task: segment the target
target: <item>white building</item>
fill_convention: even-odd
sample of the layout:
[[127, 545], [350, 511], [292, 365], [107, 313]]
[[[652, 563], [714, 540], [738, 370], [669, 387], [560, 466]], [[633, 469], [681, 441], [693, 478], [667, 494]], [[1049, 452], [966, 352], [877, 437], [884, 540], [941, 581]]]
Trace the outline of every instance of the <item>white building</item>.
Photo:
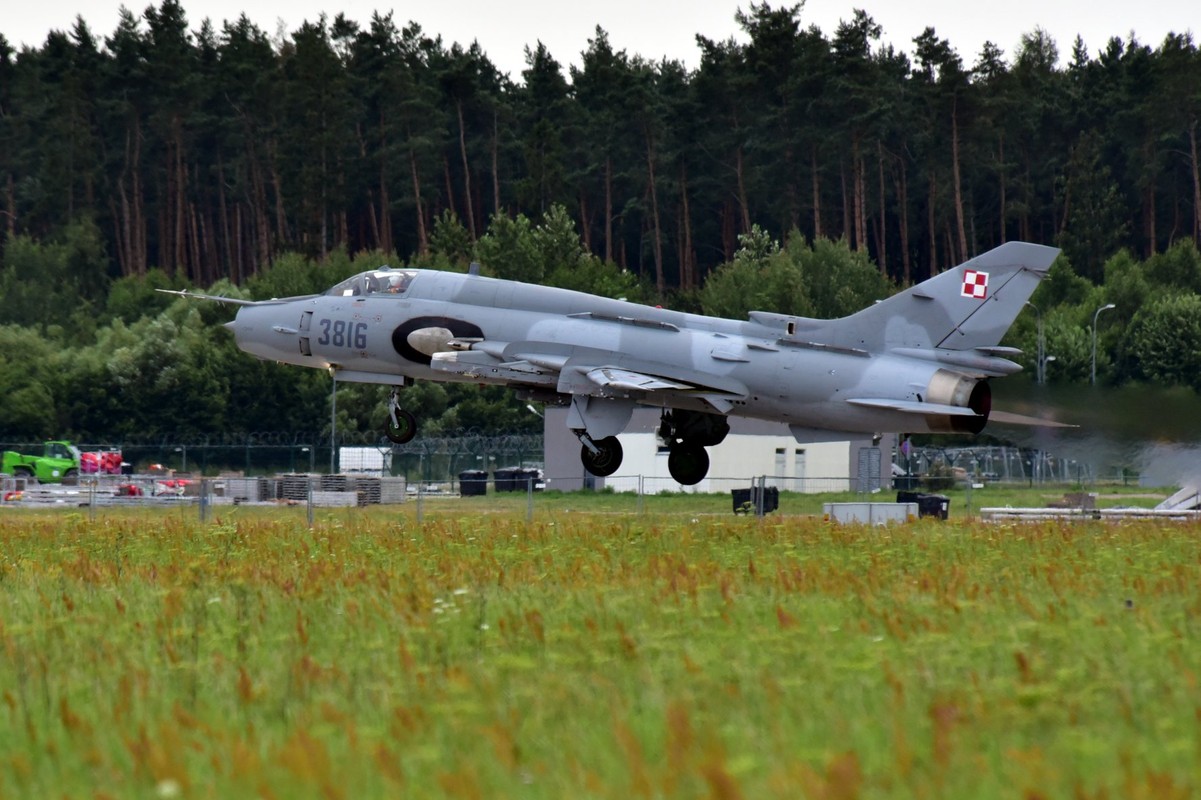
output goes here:
[[672, 479], [668, 470], [668, 452], [656, 437], [662, 411], [654, 408], [637, 408], [625, 432], [618, 436], [624, 451], [623, 463], [615, 475], [603, 479], [587, 474], [580, 461], [580, 442], [566, 427], [567, 408], [546, 408], [544, 430], [547, 489], [565, 491], [609, 487], [619, 491], [640, 491], [648, 495], [668, 491], [721, 492], [750, 486], [751, 481], [765, 475], [768, 485], [796, 492], [865, 491], [888, 486], [890, 457], [897, 436], [888, 434], [875, 446], [869, 436], [853, 441], [798, 443], [785, 424], [730, 416], [731, 431], [721, 444], [707, 448], [711, 461], [707, 477], [694, 486], [684, 487]]

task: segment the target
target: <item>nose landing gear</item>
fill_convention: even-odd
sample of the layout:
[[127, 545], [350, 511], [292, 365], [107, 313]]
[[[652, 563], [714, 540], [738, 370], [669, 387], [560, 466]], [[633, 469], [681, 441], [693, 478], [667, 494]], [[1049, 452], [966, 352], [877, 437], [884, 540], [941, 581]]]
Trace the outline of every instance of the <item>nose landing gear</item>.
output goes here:
[[606, 477], [615, 473], [620, 466], [623, 459], [623, 449], [616, 436], [610, 436], [595, 441], [585, 432], [581, 431], [576, 434], [582, 443], [581, 454], [581, 461], [588, 472], [597, 477]]
[[386, 425], [385, 434], [389, 440], [397, 444], [403, 444], [409, 442], [415, 437], [418, 427], [416, 417], [411, 413], [399, 407], [399, 387], [393, 387], [389, 399], [389, 413]]

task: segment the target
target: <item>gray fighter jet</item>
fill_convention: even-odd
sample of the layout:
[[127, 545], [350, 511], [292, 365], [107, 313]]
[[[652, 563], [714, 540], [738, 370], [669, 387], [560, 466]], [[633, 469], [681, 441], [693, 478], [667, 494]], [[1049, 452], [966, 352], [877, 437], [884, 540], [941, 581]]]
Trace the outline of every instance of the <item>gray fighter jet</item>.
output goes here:
[[709, 470], [707, 447], [720, 443], [729, 431], [728, 416], [735, 415], [785, 422], [799, 442], [829, 441], [885, 432], [979, 433], [989, 420], [1026, 424], [1055, 424], [992, 410], [989, 379], [1018, 372], [1017, 350], [998, 344], [1059, 252], [1053, 248], [1013, 241], [845, 318], [821, 320], [753, 310], [747, 322], [685, 313], [566, 290], [451, 272], [382, 268], [352, 276], [321, 295], [259, 301], [232, 300], [187, 292], [175, 293], [239, 304], [236, 319], [228, 324], [240, 349], [259, 358], [328, 370], [337, 380], [392, 385], [387, 436], [398, 444], [412, 439], [418, 426], [414, 414], [399, 407], [397, 389], [417, 379], [511, 386], [527, 401], [568, 406], [567, 424], [580, 441], [583, 466], [595, 476], [613, 475], [622, 462], [619, 439], [637, 404], [663, 408], [659, 435], [669, 449], [669, 472], [681, 485], [697, 484]]

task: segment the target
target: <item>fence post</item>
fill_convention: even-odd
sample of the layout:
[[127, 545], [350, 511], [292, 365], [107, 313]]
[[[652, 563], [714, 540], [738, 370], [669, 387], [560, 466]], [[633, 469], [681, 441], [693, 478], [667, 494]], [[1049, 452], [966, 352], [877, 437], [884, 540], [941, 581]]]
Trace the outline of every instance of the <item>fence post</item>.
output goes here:
[[309, 474], [306, 482], [307, 486], [307, 519], [310, 530], [314, 525], [313, 485], [314, 476]]
[[756, 516], [761, 519], [765, 516], [765, 496], [766, 475], [758, 477], [758, 489], [755, 500], [756, 510]]
[[638, 480], [638, 492], [637, 513], [641, 515], [644, 511], [644, 476], [639, 473]]
[[527, 523], [532, 522], [534, 509], [533, 498], [534, 477], [527, 475]]

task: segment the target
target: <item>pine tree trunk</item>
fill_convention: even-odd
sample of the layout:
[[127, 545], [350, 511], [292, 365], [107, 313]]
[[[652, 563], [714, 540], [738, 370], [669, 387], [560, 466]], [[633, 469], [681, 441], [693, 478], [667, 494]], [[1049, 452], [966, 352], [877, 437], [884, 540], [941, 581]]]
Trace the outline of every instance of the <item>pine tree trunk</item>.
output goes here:
[[605, 161], [604, 186], [604, 224], [605, 246], [605, 261], [611, 263], [613, 259], [612, 224], [612, 159], [607, 155]]
[[794, 152], [792, 146], [788, 145], [785, 151], [785, 165], [787, 178], [786, 191], [788, 214], [790, 229], [799, 229], [799, 206], [797, 186], [795, 176]]
[[936, 176], [932, 171], [929, 175], [927, 214], [929, 245], [929, 278], [938, 274], [937, 249], [937, 234], [935, 222], [935, 213], [937, 190]]
[[853, 229], [851, 213], [851, 204], [850, 192], [847, 185], [846, 166], [844, 160], [840, 159], [840, 177], [842, 204], [842, 235], [847, 241], [850, 246], [853, 235]]
[[956, 105], [953, 101], [952, 110], [952, 168], [954, 199], [959, 250], [957, 262], [961, 263], [967, 260], [969, 256], [968, 252], [961, 184], [959, 151], [958, 128]]
[[376, 196], [373, 190], [367, 189], [367, 201], [365, 213], [367, 220], [366, 220], [370, 238], [376, 247], [382, 249], [381, 236], [378, 219], [378, 213]]
[[743, 159], [743, 152], [740, 144], [736, 149], [736, 171], [738, 198], [740, 207], [743, 233], [749, 233], [752, 227], [751, 218], [745, 183], [745, 173]]
[[443, 159], [444, 173], [444, 179], [447, 195], [447, 206], [457, 214], [456, 204], [448, 159], [444, 155]]
[[867, 246], [866, 205], [866, 188], [864, 163], [858, 140], [854, 143], [853, 170], [854, 192], [854, 216], [856, 240], [855, 245], [855, 250], [865, 250]]
[[582, 187], [579, 193], [579, 199], [581, 238], [583, 247], [586, 252], [592, 253], [591, 234], [591, 227], [588, 208], [587, 193]]
[[887, 267], [886, 219], [884, 211], [886, 207], [884, 156], [882, 144], [879, 140], [877, 144], [879, 197], [879, 206], [877, 231], [878, 263], [881, 274], [887, 276], [888, 272]]
[[493, 118], [494, 116], [493, 133], [491, 145], [492, 171], [493, 193], [494, 205], [493, 214], [501, 214], [501, 196], [499, 176], [499, 111], [494, 107]]
[[823, 236], [821, 213], [820, 183], [817, 156], [817, 146], [815, 143], [811, 149], [811, 170], [812, 192], [813, 216], [814, 236], [815, 240]]
[[387, 146], [386, 147], [387, 137], [384, 116], [381, 110], [380, 127], [380, 138], [379, 203], [378, 240], [380, 249], [386, 253], [391, 253], [395, 249], [392, 232], [390, 208], [390, 195], [388, 189], [388, 173], [386, 160]]
[[1006, 191], [1005, 161], [1004, 150], [1004, 135], [1000, 134], [998, 142], [999, 174], [999, 226], [1000, 230], [999, 239], [999, 244], [1003, 244], [1007, 241], [1006, 224], [1006, 210], [1007, 206]]
[[15, 203], [15, 182], [13, 174], [10, 171], [7, 176], [6, 197], [6, 225], [8, 233], [10, 236], [15, 234], [16, 208]]
[[416, 213], [416, 225], [418, 237], [418, 254], [423, 255], [428, 253], [429, 245], [423, 210], [419, 173], [415, 152], [410, 146], [409, 155], [414, 204]]
[[1193, 237], [1196, 244], [1201, 248], [1201, 164], [1199, 164], [1197, 134], [1198, 121], [1195, 116], [1189, 123], [1189, 133], [1190, 151], [1192, 166], [1193, 192]]
[[[225, 189], [225, 170], [222, 156], [219, 152], [218, 157], [217, 173], [218, 177], [217, 186], [217, 212], [220, 223], [215, 234], [219, 236], [224, 246], [222, 254], [223, 264], [222, 274], [230, 274], [234, 268], [231, 248], [234, 244], [230, 233], [227, 200]], [[239, 283], [239, 279], [231, 275], [231, 279]]]
[[185, 275], [197, 278], [193, 271], [198, 265], [188, 264], [187, 241], [188, 204], [186, 200], [187, 173], [184, 164], [184, 144], [182, 134], [182, 123], [177, 115], [172, 122], [173, 136], [175, 186], [173, 215], [174, 219], [174, 261], [177, 266], [185, 268]]
[[681, 162], [680, 175], [680, 185], [683, 241], [681, 250], [682, 270], [686, 278], [682, 278], [683, 289], [691, 289], [697, 286], [697, 277], [695, 273], [695, 257], [693, 250], [690, 216], [687, 173], [686, 166]]
[[1145, 249], [1145, 258], [1149, 258], [1157, 252], [1156, 207], [1155, 180], [1151, 180], [1148, 184], [1145, 213], [1147, 220], [1146, 232], [1147, 240], [1147, 246]]
[[900, 211], [900, 232], [902, 259], [902, 275], [904, 285], [909, 286], [912, 280], [908, 218], [908, 203], [907, 170], [904, 158], [898, 158], [900, 175], [899, 180], [900, 184], [898, 188], [898, 200]]
[[234, 267], [239, 283], [246, 275], [246, 257], [248, 248], [243, 241], [245, 234], [245, 227], [243, 223], [243, 204], [237, 203], [235, 210], [235, 216], [234, 223], [237, 236], [237, 246], [235, 250], [236, 260]]
[[656, 284], [659, 296], [662, 297], [666, 290], [662, 250], [661, 226], [657, 201], [656, 180], [654, 166], [655, 154], [652, 140], [648, 136], [647, 141], [647, 153], [648, 187], [651, 204], [653, 228], [653, 251], [656, 274]]
[[470, 174], [466, 144], [466, 136], [462, 100], [456, 100], [456, 108], [459, 125], [459, 145], [463, 171], [464, 191], [469, 232], [473, 241], [477, 239], [476, 223], [473, 205]]

